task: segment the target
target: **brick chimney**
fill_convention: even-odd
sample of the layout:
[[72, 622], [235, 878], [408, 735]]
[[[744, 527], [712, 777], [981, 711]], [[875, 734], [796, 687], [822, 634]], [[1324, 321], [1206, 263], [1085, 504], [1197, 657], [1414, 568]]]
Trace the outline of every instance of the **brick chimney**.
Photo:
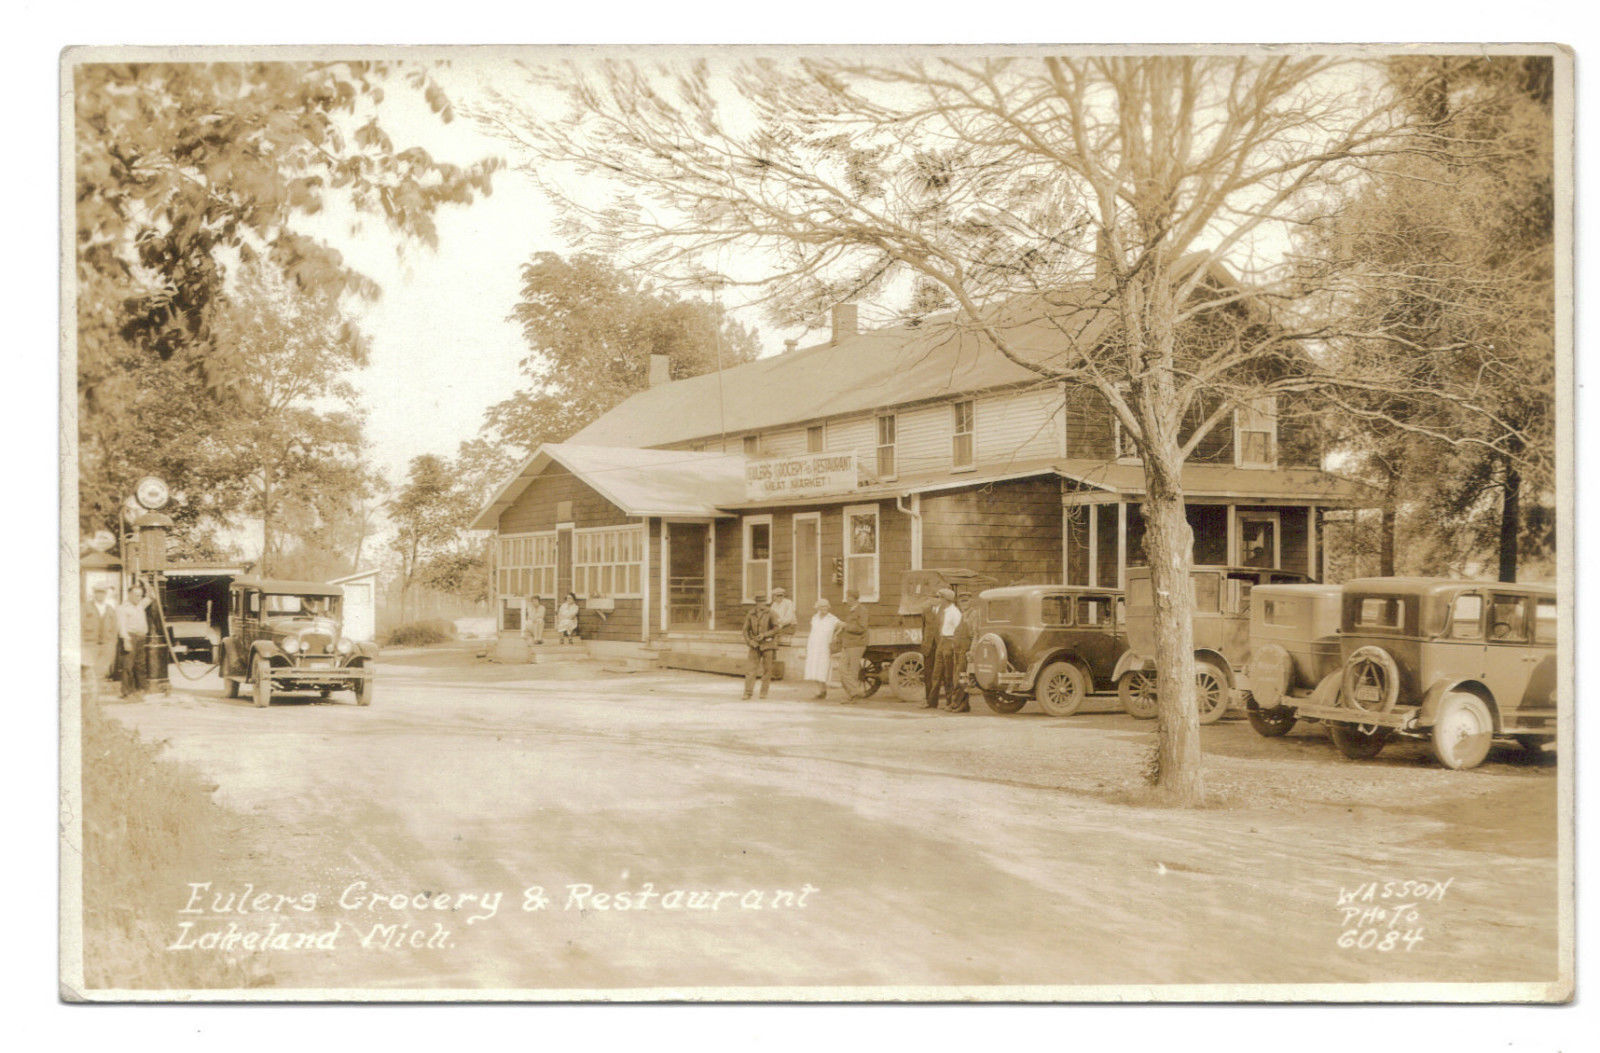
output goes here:
[[858, 334], [858, 305], [851, 303], [836, 304], [832, 309], [832, 343], [836, 345], [842, 340]]
[[649, 363], [648, 386], [653, 387], [669, 382], [671, 378], [671, 357], [663, 354], [651, 354]]

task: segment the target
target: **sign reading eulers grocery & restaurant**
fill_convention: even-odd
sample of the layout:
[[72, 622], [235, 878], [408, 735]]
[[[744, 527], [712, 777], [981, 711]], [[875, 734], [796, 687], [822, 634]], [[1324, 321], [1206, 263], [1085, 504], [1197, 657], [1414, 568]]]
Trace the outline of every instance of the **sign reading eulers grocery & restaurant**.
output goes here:
[[848, 492], [856, 487], [858, 480], [855, 452], [842, 453], [819, 453], [749, 461], [745, 466], [746, 497], [753, 501], [774, 498], [807, 497]]

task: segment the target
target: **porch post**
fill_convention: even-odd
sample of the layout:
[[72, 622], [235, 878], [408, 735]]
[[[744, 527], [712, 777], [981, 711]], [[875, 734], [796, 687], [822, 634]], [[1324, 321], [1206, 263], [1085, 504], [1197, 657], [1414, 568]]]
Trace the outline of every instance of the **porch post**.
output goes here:
[[651, 519], [644, 516], [641, 520], [642, 526], [642, 563], [640, 576], [642, 595], [640, 603], [641, 619], [641, 643], [648, 644], [650, 637], [650, 602], [651, 598], [650, 577], [651, 566], [650, 560], [649, 530]]
[[1127, 521], [1127, 502], [1119, 499], [1117, 529], [1118, 533], [1117, 546], [1118, 573], [1117, 582], [1118, 589], [1126, 589]]
[[661, 631], [666, 634], [670, 626], [669, 619], [669, 588], [668, 569], [670, 565], [670, 524], [664, 517], [660, 522], [660, 539], [661, 551], [659, 612]]
[[716, 519], [709, 519], [707, 527], [706, 583], [707, 624], [710, 631], [716, 631]]

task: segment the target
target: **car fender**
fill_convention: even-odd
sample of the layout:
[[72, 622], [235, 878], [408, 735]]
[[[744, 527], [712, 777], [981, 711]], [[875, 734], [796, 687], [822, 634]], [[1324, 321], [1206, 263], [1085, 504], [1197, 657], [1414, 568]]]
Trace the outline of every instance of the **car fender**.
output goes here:
[[1089, 665], [1078, 653], [1070, 649], [1062, 648], [1051, 652], [1034, 662], [1026, 672], [1026, 688], [1031, 690], [1045, 666], [1058, 661], [1064, 661], [1077, 667], [1084, 673], [1090, 685], [1090, 691], [1094, 682]]
[[1126, 673], [1135, 671], [1154, 672], [1155, 668], [1153, 660], [1130, 650], [1124, 653], [1119, 659], [1115, 667], [1112, 678], [1114, 682], [1119, 681]]
[[353, 650], [350, 659], [353, 663], [356, 659], [373, 660], [379, 655], [377, 645], [369, 641], [355, 641]]
[[1452, 692], [1461, 691], [1477, 695], [1488, 705], [1494, 721], [1494, 730], [1497, 735], [1501, 729], [1501, 721], [1498, 707], [1489, 688], [1480, 681], [1472, 678], [1442, 679], [1431, 686], [1424, 697], [1417, 720], [1417, 726], [1430, 727], [1435, 723], [1438, 711], [1446, 695]]
[[[288, 657], [279, 645], [269, 640], [257, 640], [252, 643], [250, 652], [252, 657], [259, 656], [264, 658], [270, 663], [281, 660], [280, 664], [288, 663]], [[246, 669], [248, 672], [248, 663]]]
[[1195, 662], [1206, 662], [1212, 664], [1221, 670], [1227, 679], [1227, 686], [1231, 689], [1235, 687], [1235, 675], [1231, 664], [1221, 653], [1210, 650], [1197, 650], [1194, 655]]

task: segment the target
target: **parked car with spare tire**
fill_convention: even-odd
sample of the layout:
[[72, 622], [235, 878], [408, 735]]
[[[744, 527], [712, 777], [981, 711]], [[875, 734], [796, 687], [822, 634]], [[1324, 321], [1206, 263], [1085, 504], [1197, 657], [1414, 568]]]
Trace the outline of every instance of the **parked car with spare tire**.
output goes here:
[[323, 583], [240, 576], [230, 586], [228, 635], [223, 642], [220, 672], [226, 682], [228, 698], [237, 697], [247, 685], [256, 707], [268, 707], [276, 690], [315, 691], [325, 699], [335, 690], [351, 690], [358, 705], [367, 706], [372, 702], [372, 675], [376, 652], [374, 645], [346, 636], [341, 629], [342, 587]]
[[997, 713], [1017, 713], [1031, 700], [1051, 716], [1067, 716], [1077, 712], [1089, 694], [1113, 690], [1116, 664], [1127, 648], [1121, 591], [1084, 587], [1027, 585], [984, 590], [978, 597], [977, 620], [981, 628], [971, 652], [970, 676], [988, 706]]
[[1326, 675], [1307, 699], [1286, 698], [1296, 717], [1326, 721], [1335, 744], [1350, 759], [1373, 758], [1396, 735], [1429, 740], [1438, 762], [1456, 770], [1480, 765], [1495, 739], [1513, 740], [1530, 749], [1541, 749], [1557, 735], [1557, 596], [1551, 585], [1470, 582], [1430, 578], [1367, 578], [1344, 583], [1340, 603], [1339, 666]]
[[[1190, 570], [1194, 601], [1193, 636], [1200, 723], [1207, 724], [1218, 721], [1247, 689], [1244, 677], [1250, 654], [1250, 602], [1252, 589], [1263, 584], [1307, 584], [1307, 575], [1290, 571], [1235, 566], [1197, 565]], [[1125, 710], [1135, 717], [1148, 719], [1156, 716], [1155, 607], [1149, 567], [1129, 567], [1126, 578], [1128, 651], [1119, 659], [1114, 675], [1120, 700]]]

